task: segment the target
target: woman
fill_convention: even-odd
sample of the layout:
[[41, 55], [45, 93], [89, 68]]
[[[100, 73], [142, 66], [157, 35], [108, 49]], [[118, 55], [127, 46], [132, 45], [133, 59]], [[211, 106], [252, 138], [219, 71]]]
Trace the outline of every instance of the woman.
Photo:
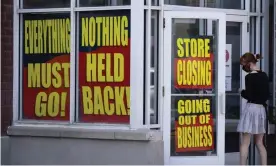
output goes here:
[[266, 166], [267, 162], [267, 154], [266, 149], [263, 143], [263, 137], [266, 132], [266, 114], [265, 110], [266, 102], [269, 97], [269, 80], [267, 74], [259, 69], [256, 64], [261, 57], [259, 54], [255, 56], [251, 53], [246, 53], [240, 58], [240, 62], [243, 67], [243, 70], [248, 73], [245, 78], [245, 90], [241, 90], [241, 96], [248, 101], [247, 102], [246, 106], [241, 115], [237, 131], [242, 134], [242, 139], [240, 147], [240, 164], [245, 165], [247, 160], [248, 152], [249, 144], [250, 146], [251, 135], [254, 135], [255, 139], [255, 143], [257, 147], [261, 157], [261, 164]]

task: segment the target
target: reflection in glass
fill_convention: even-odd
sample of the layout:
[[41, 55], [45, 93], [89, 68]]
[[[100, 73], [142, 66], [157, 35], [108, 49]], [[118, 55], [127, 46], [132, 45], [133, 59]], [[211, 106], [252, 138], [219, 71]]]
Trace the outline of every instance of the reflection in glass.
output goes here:
[[[146, 110], [150, 110], [150, 124], [158, 124], [159, 119], [158, 114], [159, 116], [158, 109], [158, 71], [159, 67], [158, 64], [159, 60], [158, 55], [158, 29], [159, 25], [158, 21], [159, 11], [152, 11], [151, 13], [151, 17], [146, 16], [150, 13], [145, 11], [144, 18], [144, 38], [145, 42], [144, 43], [144, 60], [145, 60], [144, 64], [145, 68], [144, 73], [145, 77], [144, 81], [145, 85], [144, 92], [145, 99], [145, 103], [149, 103], [149, 107], [146, 107], [147, 104], [145, 104], [144, 115], [146, 112]], [[150, 19], [151, 28], [151, 29], [147, 30], [148, 23], [147, 19]], [[150, 54], [147, 54], [147, 49], [150, 49]], [[148, 91], [150, 91], [150, 95], [145, 94]], [[147, 40], [148, 35], [150, 36], [150, 40]], [[146, 33], [149, 32], [151, 33]]]
[[[230, 91], [226, 91], [226, 109], [225, 107], [226, 114], [225, 116], [226, 120], [225, 129], [226, 133], [225, 142], [225, 151], [226, 153], [239, 152], [239, 133], [236, 132], [238, 121], [240, 117], [241, 101], [239, 90], [241, 81], [240, 80], [241, 75], [240, 62], [240, 57], [242, 53], [241, 51], [242, 41], [242, 37], [241, 33], [242, 27], [242, 23], [238, 22], [226, 22], [226, 44], [231, 46], [231, 50], [227, 50], [232, 53], [231, 54], [229, 59], [232, 61], [231, 64], [231, 70], [226, 70], [226, 71], [231, 73], [227, 73], [228, 76], [231, 81], [231, 84]], [[225, 48], [228, 49], [230, 48]]]
[[[226, 95], [226, 117], [224, 118], [229, 119], [236, 119], [238, 120], [240, 116], [240, 95]], [[228, 126], [226, 124], [226, 132]], [[233, 130], [232, 131], [232, 132], [236, 130], [235, 129]]]
[[175, 5], [190, 6], [200, 6], [200, 0], [164, 0], [165, 5], [166, 4]]
[[252, 12], [256, 12], [256, 0], [250, 0], [250, 11]]
[[83, 7], [90, 6], [115, 6], [126, 5], [130, 5], [130, 0], [79, 0], [79, 4], [80, 2], [79, 6]]
[[203, 7], [217, 8], [230, 9], [244, 9], [244, 0], [235, 0], [234, 4], [232, 0], [165, 0], [164, 2], [165, 4], [176, 5], [186, 6]]
[[242, 55], [241, 48], [241, 27], [241, 23], [237, 22], [227, 22], [226, 27], [226, 44], [232, 45], [231, 46], [232, 50], [231, 51], [232, 53], [231, 58], [232, 62], [231, 65], [232, 70], [230, 71], [231, 79], [231, 91], [227, 91], [227, 93], [238, 93], [238, 91], [240, 87], [240, 78], [241, 74], [240, 63], [240, 56]]
[[159, 4], [159, 0], [144, 0], [144, 5], [148, 5], [149, 1], [151, 1], [151, 5], [154, 6], [158, 6]]
[[205, 0], [206, 7], [216, 8], [231, 9], [244, 9], [244, 0], [235, 0], [235, 2], [232, 0]]
[[70, 0], [23, 0], [23, 8], [59, 8], [70, 7]]

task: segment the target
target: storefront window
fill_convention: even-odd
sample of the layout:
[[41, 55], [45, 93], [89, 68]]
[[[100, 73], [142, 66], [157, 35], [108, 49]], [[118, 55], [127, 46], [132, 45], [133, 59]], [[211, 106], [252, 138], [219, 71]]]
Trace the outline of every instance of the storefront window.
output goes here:
[[[61, 8], [70, 7], [71, 2], [70, 1], [70, 0], [31, 0], [23, 0], [23, 8]], [[99, 6], [115, 6], [130, 5], [130, 0], [78, 0], [79, 4], [80, 7]]]
[[166, 4], [175, 5], [190, 6], [200, 6], [200, 0], [164, 0], [165, 5]]
[[232, 0], [205, 0], [205, 6], [207, 7], [216, 8], [231, 9], [244, 9], [244, 0], [240, 0], [238, 1], [236, 0], [234, 4]]
[[70, 14], [56, 14], [27, 14], [23, 15], [23, 29], [22, 33], [23, 37], [22, 42], [23, 42], [22, 57], [23, 62], [22, 67], [22, 119], [43, 120], [54, 120], [65, 121], [69, 120], [70, 81], [70, 36], [71, 32], [70, 27]]
[[[151, 10], [151, 17], [148, 17], [149, 12], [148, 11], [150, 10], [145, 10], [144, 23], [144, 30], [145, 28], [144, 35], [144, 69], [145, 67], [144, 76], [144, 83], [145, 81], [144, 94], [145, 102], [144, 115], [146, 115], [148, 110], [150, 113], [150, 118], [148, 122], [146, 124], [148, 123], [153, 124], [157, 124], [159, 120], [158, 113], [158, 84], [159, 76], [158, 78], [159, 66], [158, 46], [159, 28], [159, 20], [158, 22], [159, 11], [157, 10]], [[150, 23], [150, 30], [149, 27], [149, 21]]]
[[250, 3], [250, 12], [256, 12], [256, 0], [251, 0]]
[[79, 5], [80, 7], [95, 6], [117, 6], [126, 5], [130, 5], [130, 0], [79, 0]]
[[[76, 114], [76, 120], [80, 122], [95, 123], [129, 124], [130, 118], [130, 31], [130, 10], [114, 10], [112, 11], [102, 11], [84, 12], [76, 13], [80, 20], [76, 25], [76, 31], [71, 31], [70, 14], [61, 13], [47, 14], [23, 14], [23, 21], [22, 38], [21, 40], [23, 44], [21, 52], [22, 56], [22, 82], [21, 86], [22, 92], [22, 119], [34, 120], [69, 121], [72, 113]], [[78, 90], [76, 102], [78, 106], [76, 111], [70, 111], [70, 70], [72, 66], [70, 65], [71, 35], [76, 35], [76, 43], [78, 50], [76, 53], [78, 67], [76, 69], [77, 82]]]
[[233, 2], [232, 0], [164, 0], [165, 4], [176, 5], [188, 6], [205, 7], [215, 8], [232, 9], [244, 9], [244, 0], [240, 0], [234, 3]]
[[129, 123], [130, 107], [130, 10], [117, 10], [115, 11], [103, 11], [83, 12], [79, 13], [79, 42], [78, 65], [79, 108], [79, 122], [106, 123]]
[[144, 5], [148, 5], [149, 3], [149, 1], [151, 1], [151, 5], [154, 6], [158, 6], [159, 5], [159, 1], [158, 3], [159, 0], [144, 0]]
[[59, 8], [70, 7], [70, 0], [23, 0], [23, 8]]
[[[153, 100], [149, 94], [150, 106], [154, 111], [144, 117], [143, 110], [137, 108], [138, 102], [143, 109], [143, 93], [144, 88], [143, 81], [138, 85], [134, 83], [135, 91], [140, 97], [132, 96], [136, 105], [130, 103], [130, 88], [131, 80], [134, 82], [139, 79], [143, 80], [143, 75], [142, 60], [135, 68], [135, 74], [131, 79], [131, 75], [134, 71], [131, 69], [133, 61], [143, 57], [143, 53], [132, 53], [134, 58], [131, 60], [131, 51], [136, 50], [131, 47], [131, 6], [119, 7], [113, 10], [109, 10], [111, 6], [130, 5], [130, 0], [76, 0], [76, 7], [80, 6], [81, 11], [70, 11], [66, 12], [61, 8], [70, 7], [72, 0], [64, 0], [56, 3], [43, 0], [36, 1], [28, 0], [22, 0], [21, 2], [25, 8], [29, 7], [38, 10], [25, 10], [23, 14], [19, 10], [19, 14], [18, 24], [22, 22], [18, 36], [20, 36], [18, 43], [20, 49], [18, 63], [20, 67], [18, 89], [20, 95], [18, 105], [20, 112], [15, 116], [19, 120], [31, 120], [38, 121], [74, 123], [98, 123], [95, 125], [112, 124], [122, 124], [115, 126], [119, 128], [129, 126], [135, 128], [142, 127], [144, 118], [151, 119], [150, 123], [155, 124], [159, 123], [157, 93], [158, 76], [156, 68], [157, 68], [158, 40], [157, 36], [158, 32], [158, 11], [152, 13], [151, 22], [152, 30], [149, 29], [150, 39], [150, 53], [153, 58], [149, 64], [150, 69], [148, 86], [152, 88], [155, 94]], [[84, 7], [90, 7], [93, 6], [103, 6], [101, 8], [89, 9], [87, 12]], [[138, 35], [143, 33], [143, 31], [136, 30]], [[141, 45], [141, 50], [143, 50], [143, 43], [136, 42]], [[45, 8], [41, 14], [40, 8]], [[136, 70], [140, 64], [141, 70]], [[157, 4], [157, 0], [152, 1]], [[46, 9], [48, 8], [58, 8], [56, 9]], [[138, 15], [134, 17], [140, 19]], [[75, 17], [72, 22], [72, 16]], [[134, 109], [130, 109], [131, 105]], [[131, 121], [131, 117], [135, 117]], [[139, 101], [134, 99], [139, 98]]]

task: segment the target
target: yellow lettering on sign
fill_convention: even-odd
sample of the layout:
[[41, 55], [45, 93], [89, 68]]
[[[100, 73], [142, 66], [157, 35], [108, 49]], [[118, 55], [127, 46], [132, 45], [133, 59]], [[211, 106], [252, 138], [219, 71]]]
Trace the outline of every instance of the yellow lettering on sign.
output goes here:
[[66, 100], [67, 96], [67, 92], [63, 92], [60, 94], [57, 92], [52, 92], [48, 95], [44, 92], [39, 92], [36, 97], [35, 106], [35, 115], [38, 117], [48, 117], [46, 116], [55, 117], [59, 116], [64, 118], [65, 114]]
[[186, 99], [188, 100], [179, 100], [178, 103], [178, 113], [181, 114], [187, 114], [204, 113], [209, 113], [211, 111], [210, 100], [208, 99], [198, 99], [190, 100]]
[[[92, 88], [88, 86], [83, 86], [82, 89], [82, 99], [84, 110], [84, 114], [103, 115], [129, 115], [129, 103], [128, 105], [130, 99], [129, 92], [129, 88], [131, 87], [114, 87], [106, 86], [103, 88], [95, 86]], [[110, 101], [114, 101], [114, 104], [113, 102], [111, 103]], [[126, 103], [123, 101], [127, 101]]]
[[66, 53], [66, 54], [70, 53], [70, 21], [69, 17], [64, 19], [60, 19], [42, 20], [24, 20], [24, 53], [27, 54], [33, 54], [62, 53]]
[[[53, 63], [29, 63], [27, 68], [28, 76], [28, 87], [31, 88], [38, 88], [42, 87], [44, 88], [48, 88], [52, 86], [56, 88], [59, 88], [63, 86], [65, 87], [69, 87], [70, 83], [69, 76], [69, 72], [70, 64], [68, 63], [60, 63], [57, 62]], [[63, 73], [63, 77], [61, 76], [61, 72]]]
[[192, 58], [200, 57], [198, 58], [202, 57], [209, 58], [210, 56], [210, 39], [208, 38], [200, 39], [202, 38], [178, 38], [177, 41], [177, 53], [178, 57], [194, 57]]
[[206, 125], [204, 126], [193, 126], [181, 127], [177, 127], [177, 148], [194, 148], [205, 147], [209, 147], [213, 145], [213, 138], [212, 136], [213, 130], [211, 125]]
[[128, 16], [116, 16], [112, 17], [89, 17], [91, 18], [86, 17], [81, 19], [81, 32], [82, 30], [81, 39], [81, 46], [84, 47], [105, 46], [126, 46], [130, 43], [128, 43], [129, 33], [128, 29], [129, 27], [129, 21], [127, 17]]
[[188, 60], [188, 61], [184, 59], [182, 60], [179, 59], [177, 62], [177, 84], [180, 85], [211, 85], [212, 81], [212, 68], [211, 61], [209, 60], [203, 60], [205, 61], [199, 60], [200, 61], [192, 60], [194, 61]]
[[[89, 82], [120, 82], [124, 81], [125, 76], [124, 75], [124, 58], [123, 54], [119, 53], [114, 53], [112, 56], [111, 53], [97, 53], [99, 54], [93, 53], [88, 53], [86, 57], [86, 81]], [[113, 57], [113, 64], [111, 63], [112, 59]]]

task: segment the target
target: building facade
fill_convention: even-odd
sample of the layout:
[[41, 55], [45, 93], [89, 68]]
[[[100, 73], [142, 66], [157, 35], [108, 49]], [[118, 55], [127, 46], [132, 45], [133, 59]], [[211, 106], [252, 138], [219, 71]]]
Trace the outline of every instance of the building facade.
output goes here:
[[[229, 0], [71, 0], [55, 1], [51, 0], [2, 0], [1, 29], [2, 101], [2, 146], [2, 155], [2, 164], [166, 164], [238, 164], [240, 136], [236, 131], [238, 119], [247, 101], [240, 97], [239, 90], [245, 87], [245, 73], [240, 68], [239, 57], [246, 52], [260, 53], [263, 57], [258, 64], [269, 75], [271, 88], [270, 111], [275, 115], [276, 96], [275, 27], [274, 0], [240, 0], [235, 3]], [[275, 124], [269, 124], [270, 135], [267, 137], [269, 164], [275, 164]], [[251, 145], [248, 163], [259, 164], [257, 152]]]

